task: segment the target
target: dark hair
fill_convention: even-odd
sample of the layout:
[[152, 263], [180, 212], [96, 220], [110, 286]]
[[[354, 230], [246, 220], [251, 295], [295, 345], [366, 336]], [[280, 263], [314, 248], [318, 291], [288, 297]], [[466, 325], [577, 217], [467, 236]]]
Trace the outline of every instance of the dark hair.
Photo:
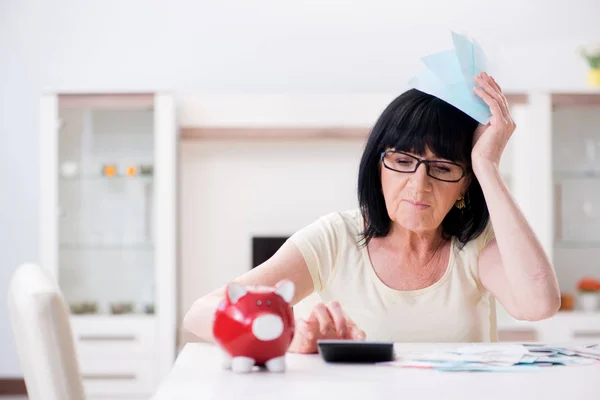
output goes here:
[[411, 88], [393, 100], [383, 112], [374, 126], [367, 141], [360, 163], [358, 181], [358, 198], [360, 209], [366, 224], [362, 236], [366, 245], [372, 237], [383, 237], [389, 233], [391, 222], [386, 207], [382, 189], [380, 170], [380, 154], [388, 148], [420, 154], [424, 154], [427, 147], [437, 156], [467, 166], [467, 175], [464, 179], [471, 179], [465, 195], [465, 207], [461, 210], [454, 207], [450, 210], [442, 222], [442, 229], [445, 237], [456, 237], [462, 246], [482, 233], [489, 220], [489, 213], [481, 187], [472, 171], [471, 154], [473, 135], [478, 123], [475, 119], [441, 99]]

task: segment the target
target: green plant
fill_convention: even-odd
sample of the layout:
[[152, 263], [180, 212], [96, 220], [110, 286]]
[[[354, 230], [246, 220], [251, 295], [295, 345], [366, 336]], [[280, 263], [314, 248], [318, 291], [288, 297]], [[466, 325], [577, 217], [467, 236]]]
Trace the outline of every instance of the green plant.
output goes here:
[[587, 61], [590, 67], [594, 69], [600, 69], [600, 44], [586, 48], [581, 48], [581, 54]]

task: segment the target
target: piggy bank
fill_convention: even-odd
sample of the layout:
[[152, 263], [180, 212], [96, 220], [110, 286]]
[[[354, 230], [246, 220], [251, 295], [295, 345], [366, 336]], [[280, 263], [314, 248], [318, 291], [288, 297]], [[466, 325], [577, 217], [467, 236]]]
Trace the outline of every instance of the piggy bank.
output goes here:
[[284, 372], [286, 367], [285, 356], [293, 338], [295, 326], [293, 310], [290, 304], [294, 295], [295, 287], [293, 282], [285, 280], [273, 287], [257, 286], [242, 286], [233, 282], [227, 286], [225, 298], [219, 304], [216, 311], [213, 326], [213, 334], [217, 343], [224, 352], [224, 366], [235, 372], [250, 372], [254, 366], [263, 367], [272, 372]]

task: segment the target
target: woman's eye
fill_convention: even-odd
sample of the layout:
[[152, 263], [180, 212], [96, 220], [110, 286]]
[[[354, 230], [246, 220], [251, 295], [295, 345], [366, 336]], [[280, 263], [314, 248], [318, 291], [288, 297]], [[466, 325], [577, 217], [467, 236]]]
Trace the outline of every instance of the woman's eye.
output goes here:
[[395, 161], [397, 162], [395, 163], [402, 165], [407, 165], [412, 164], [412, 161], [410, 160], [403, 159], [399, 159]]
[[438, 172], [445, 173], [450, 172], [450, 169], [448, 167], [436, 166], [435, 168]]

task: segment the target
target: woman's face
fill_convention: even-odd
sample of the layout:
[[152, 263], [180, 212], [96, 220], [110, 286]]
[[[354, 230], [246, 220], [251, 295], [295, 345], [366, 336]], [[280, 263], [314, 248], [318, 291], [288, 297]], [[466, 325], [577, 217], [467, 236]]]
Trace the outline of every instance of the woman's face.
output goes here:
[[[381, 179], [383, 192], [389, 217], [395, 223], [410, 231], [421, 232], [435, 230], [440, 226], [447, 213], [451, 210], [457, 200], [461, 198], [466, 190], [468, 182], [465, 176], [458, 182], [444, 182], [431, 177], [427, 173], [426, 165], [420, 164], [416, 172], [412, 173], [400, 173], [381, 166]], [[440, 160], [428, 148], [425, 155], [412, 155], [429, 160]]]

